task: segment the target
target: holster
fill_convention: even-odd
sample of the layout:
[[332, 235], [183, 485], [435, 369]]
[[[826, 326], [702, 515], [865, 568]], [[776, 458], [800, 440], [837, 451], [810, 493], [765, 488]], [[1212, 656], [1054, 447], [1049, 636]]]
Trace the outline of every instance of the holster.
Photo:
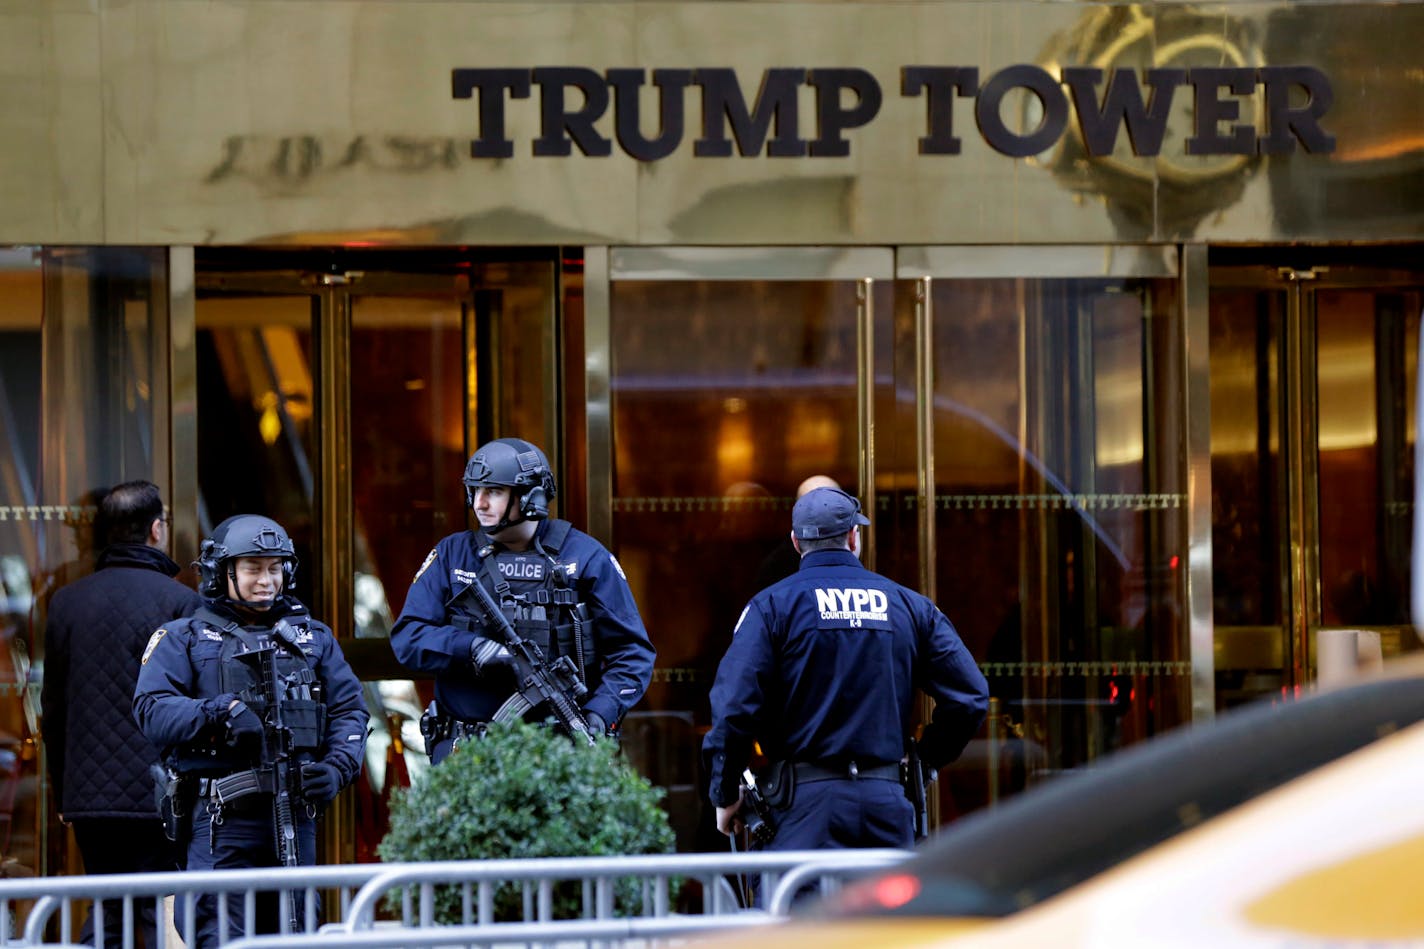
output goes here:
[[789, 808], [794, 801], [796, 782], [795, 769], [792, 762], [784, 759], [771, 764], [758, 775], [757, 785], [767, 805], [773, 808], [783, 810]]
[[191, 819], [196, 798], [197, 782], [192, 776], [170, 769], [155, 763], [150, 769], [155, 782], [155, 802], [158, 815], [162, 823], [165, 836], [172, 842], [185, 843], [191, 832]]
[[446, 739], [453, 739], [458, 742], [466, 739], [483, 737], [487, 729], [487, 724], [482, 722], [468, 722], [454, 717], [441, 710], [435, 701], [431, 701], [422, 715], [419, 722], [420, 732], [424, 741], [427, 755], [433, 758], [435, 746]]

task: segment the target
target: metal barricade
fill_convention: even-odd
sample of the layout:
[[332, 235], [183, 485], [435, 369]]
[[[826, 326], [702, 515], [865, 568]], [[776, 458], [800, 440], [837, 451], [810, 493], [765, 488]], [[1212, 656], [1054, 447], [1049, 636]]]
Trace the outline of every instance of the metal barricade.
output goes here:
[[[132, 949], [140, 901], [152, 900], [160, 916], [163, 897], [174, 896], [184, 944], [194, 945], [194, 909], [199, 896], [230, 893], [245, 906], [248, 931], [225, 944], [234, 948], [354, 945], [440, 945], [580, 939], [607, 942], [689, 934], [709, 929], [767, 922], [785, 914], [797, 890], [813, 880], [829, 891], [845, 878], [903, 861], [911, 852], [898, 850], [840, 850], [772, 853], [683, 854], [302, 867], [0, 880], [0, 946], [41, 947], [56, 913], [59, 942], [73, 943], [75, 910], [118, 901], [125, 920], [121, 949]], [[257, 895], [275, 892], [281, 901], [302, 893], [305, 909], [301, 932], [287, 932], [284, 901], [281, 933], [261, 936], [252, 933]], [[494, 892], [501, 884], [518, 886], [524, 894], [522, 920], [495, 921]], [[450, 925], [436, 925], [435, 890], [443, 885], [460, 888], [460, 919]], [[559, 886], [575, 886], [581, 895], [578, 919], [553, 919], [553, 892]], [[670, 885], [676, 877], [701, 883], [702, 907], [686, 906], [675, 913]], [[767, 910], [747, 909], [727, 878], [757, 879]], [[336, 892], [339, 923], [318, 927], [314, 897], [319, 891]], [[642, 905], [615, 908], [614, 891], [618, 880], [636, 880]], [[377, 922], [381, 905], [398, 907], [399, 920]], [[226, 898], [218, 900], [219, 927], [226, 932]], [[96, 939], [102, 939], [102, 920], [96, 916]], [[17, 905], [31, 900], [34, 906], [22, 914]], [[165, 936], [163, 949], [177, 949]]]
[[[259, 893], [289, 894], [294, 891], [304, 893], [307, 910], [304, 926], [311, 933], [318, 928], [313, 895], [322, 890], [337, 892], [339, 912], [343, 918], [356, 890], [387, 868], [378, 864], [340, 866], [219, 870], [11, 879], [0, 880], [0, 946], [45, 946], [45, 931], [57, 915], [58, 943], [78, 942], [75, 910], [94, 909], [95, 941], [106, 949], [131, 949], [137, 942], [135, 925], [142, 901], [150, 901], [160, 921], [164, 915], [162, 903], [166, 896], [174, 896], [176, 914], [184, 919], [178, 935], [187, 945], [194, 945], [194, 908], [198, 897], [210, 894], [234, 894], [248, 909], [247, 920], [254, 922], [253, 906]], [[123, 940], [118, 944], [103, 941], [104, 902], [117, 902], [124, 918]], [[162, 949], [177, 949], [160, 926]], [[220, 914], [225, 917], [226, 901], [219, 900]], [[20, 904], [33, 904], [21, 912]]]
[[460, 885], [463, 911], [461, 924], [493, 925], [493, 888], [501, 883], [516, 882], [536, 887], [537, 900], [526, 900], [525, 921], [551, 922], [551, 887], [556, 883], [583, 883], [582, 918], [605, 919], [613, 917], [612, 889], [616, 879], [636, 878], [644, 882], [644, 903], [637, 918], [657, 918], [670, 914], [669, 883], [676, 876], [700, 881], [704, 897], [702, 915], [722, 915], [743, 908], [729, 901], [729, 888], [720, 884], [727, 875], [758, 876], [762, 893], [770, 893], [767, 903], [784, 914], [795, 892], [783, 894], [777, 889], [782, 874], [796, 870], [798, 886], [818, 876], [828, 888], [845, 876], [905, 860], [910, 851], [877, 849], [706, 854], [682, 854], [396, 864], [364, 885], [353, 900], [347, 917], [349, 931], [371, 928], [377, 905], [396, 889], [403, 890], [406, 898], [404, 919], [426, 927], [433, 923], [433, 888], [438, 885]]
[[720, 933], [739, 928], [774, 925], [785, 920], [763, 914], [741, 914], [722, 916], [695, 916], [513, 923], [490, 926], [464, 925], [421, 928], [386, 928], [353, 932], [324, 932], [312, 935], [250, 937], [228, 943], [226, 949], [361, 949], [420, 949], [444, 946], [497, 947], [508, 949], [535, 946], [569, 949], [590, 944], [606, 947], [714, 932]]

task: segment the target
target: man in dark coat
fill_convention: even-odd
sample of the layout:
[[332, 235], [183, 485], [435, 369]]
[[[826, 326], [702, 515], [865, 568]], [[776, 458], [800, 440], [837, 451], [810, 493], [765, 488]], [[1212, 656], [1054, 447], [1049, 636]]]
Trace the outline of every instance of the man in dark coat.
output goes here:
[[[50, 602], [45, 631], [45, 666], [42, 690], [43, 728], [50, 778], [61, 819], [72, 825], [87, 873], [164, 871], [177, 868], [177, 849], [165, 836], [156, 808], [151, 766], [159, 760], [158, 750], [143, 736], [131, 714], [131, 702], [144, 648], [154, 630], [195, 610], [201, 602], [197, 593], [172, 579], [180, 568], [165, 552], [170, 536], [158, 486], [144, 480], [115, 486], [100, 503], [97, 533], [103, 546], [95, 572], [60, 589]], [[121, 902], [105, 903], [105, 945], [122, 945]], [[147, 947], [157, 947], [153, 901], [135, 901]], [[82, 939], [92, 942], [93, 919], [85, 919]]]

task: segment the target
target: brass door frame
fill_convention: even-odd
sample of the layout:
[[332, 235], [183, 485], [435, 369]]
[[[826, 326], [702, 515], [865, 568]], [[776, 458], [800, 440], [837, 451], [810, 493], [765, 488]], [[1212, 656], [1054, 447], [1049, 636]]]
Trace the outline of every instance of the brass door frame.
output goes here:
[[[463, 298], [467, 327], [473, 310], [468, 277], [454, 275], [351, 271], [281, 270], [196, 274], [194, 296], [199, 290], [267, 295], [309, 296], [319, 301], [318, 316], [312, 329], [315, 355], [313, 362], [319, 478], [314, 487], [321, 557], [316, 569], [328, 623], [335, 631], [352, 629], [354, 596], [350, 581], [353, 569], [353, 489], [350, 453], [350, 345], [353, 309], [350, 301], [357, 296], [431, 296]], [[191, 496], [196, 500], [196, 467], [193, 463]], [[196, 334], [196, 302], [192, 306], [192, 334]], [[471, 438], [472, 410], [467, 416], [467, 441]], [[190, 349], [186, 358], [194, 359], [192, 375], [196, 375], [195, 356]], [[196, 505], [192, 516], [196, 535]], [[393, 666], [390, 672], [405, 674]]]
[[1281, 599], [1289, 611], [1283, 632], [1288, 689], [1300, 689], [1315, 680], [1314, 643], [1323, 621], [1323, 595], [1320, 559], [1318, 381], [1314, 368], [1318, 352], [1317, 295], [1322, 290], [1420, 287], [1420, 273], [1388, 268], [1324, 265], [1303, 267], [1229, 264], [1210, 268], [1209, 287], [1281, 292], [1285, 299], [1281, 341], [1283, 390], [1278, 405], [1284, 486], [1277, 504], [1278, 515], [1286, 528], [1280, 544], [1286, 569]]

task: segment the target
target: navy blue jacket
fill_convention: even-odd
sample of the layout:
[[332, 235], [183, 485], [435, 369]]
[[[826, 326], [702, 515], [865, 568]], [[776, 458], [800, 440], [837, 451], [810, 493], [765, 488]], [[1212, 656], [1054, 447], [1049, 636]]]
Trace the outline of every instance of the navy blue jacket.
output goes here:
[[[390, 640], [397, 659], [410, 669], [435, 675], [435, 696], [442, 709], [467, 721], [488, 721], [513, 691], [509, 680], [488, 681], [475, 675], [470, 656], [475, 634], [452, 624], [445, 604], [482, 571], [477, 551], [483, 535], [467, 530], [442, 538], [415, 576]], [[642, 697], [651, 679], [655, 653], [624, 575], [614, 556], [595, 539], [576, 529], [570, 529], [557, 554], [559, 568], [565, 570], [580, 602], [586, 603], [593, 628], [595, 655], [588, 668], [590, 694], [583, 699], [584, 708], [613, 724]], [[536, 538], [545, 537], [550, 522], [540, 522]]]
[[191, 613], [202, 602], [195, 592], [172, 579], [179, 571], [178, 565], [159, 549], [139, 544], [115, 544], [102, 551], [95, 572], [58, 590], [49, 603], [45, 631], [45, 658], [41, 697], [47, 763], [58, 808], [65, 818], [136, 817], [157, 818], [150, 765], [158, 761], [158, 750], [143, 736], [129, 712], [144, 647], [156, 627]]
[[866, 569], [849, 550], [816, 550], [802, 558], [798, 572], [757, 594], [743, 611], [710, 693], [713, 723], [703, 743], [704, 762], [710, 777], [709, 797], [716, 807], [736, 802], [741, 774], [757, 740], [770, 761], [790, 760], [832, 767], [854, 762], [861, 768], [900, 761], [910, 735], [917, 687], [936, 700], [932, 718], [922, 734], [921, 759], [937, 769], [955, 759], [978, 730], [987, 713], [988, 682], [945, 616], [928, 598]]
[[[218, 776], [255, 765], [224, 743], [228, 707], [237, 696], [223, 691], [220, 673], [223, 633], [197, 617], [176, 621], [155, 632], [146, 650], [132, 702], [133, 715], [149, 739], [163, 750], [166, 758], [178, 757], [180, 769]], [[325, 740], [316, 758], [337, 768], [344, 787], [361, 772], [369, 717], [360, 684], [328, 626], [308, 617], [305, 607], [291, 598], [284, 598], [268, 612], [259, 615], [262, 626], [253, 625], [253, 615], [240, 616], [219, 602], [209, 601], [206, 605], [222, 618], [246, 622], [248, 629], [268, 628], [280, 618], [304, 622], [310, 632], [297, 643], [323, 689], [327, 713]], [[191, 753], [178, 754], [181, 749], [210, 741], [212, 753], [201, 768], [194, 765]]]

